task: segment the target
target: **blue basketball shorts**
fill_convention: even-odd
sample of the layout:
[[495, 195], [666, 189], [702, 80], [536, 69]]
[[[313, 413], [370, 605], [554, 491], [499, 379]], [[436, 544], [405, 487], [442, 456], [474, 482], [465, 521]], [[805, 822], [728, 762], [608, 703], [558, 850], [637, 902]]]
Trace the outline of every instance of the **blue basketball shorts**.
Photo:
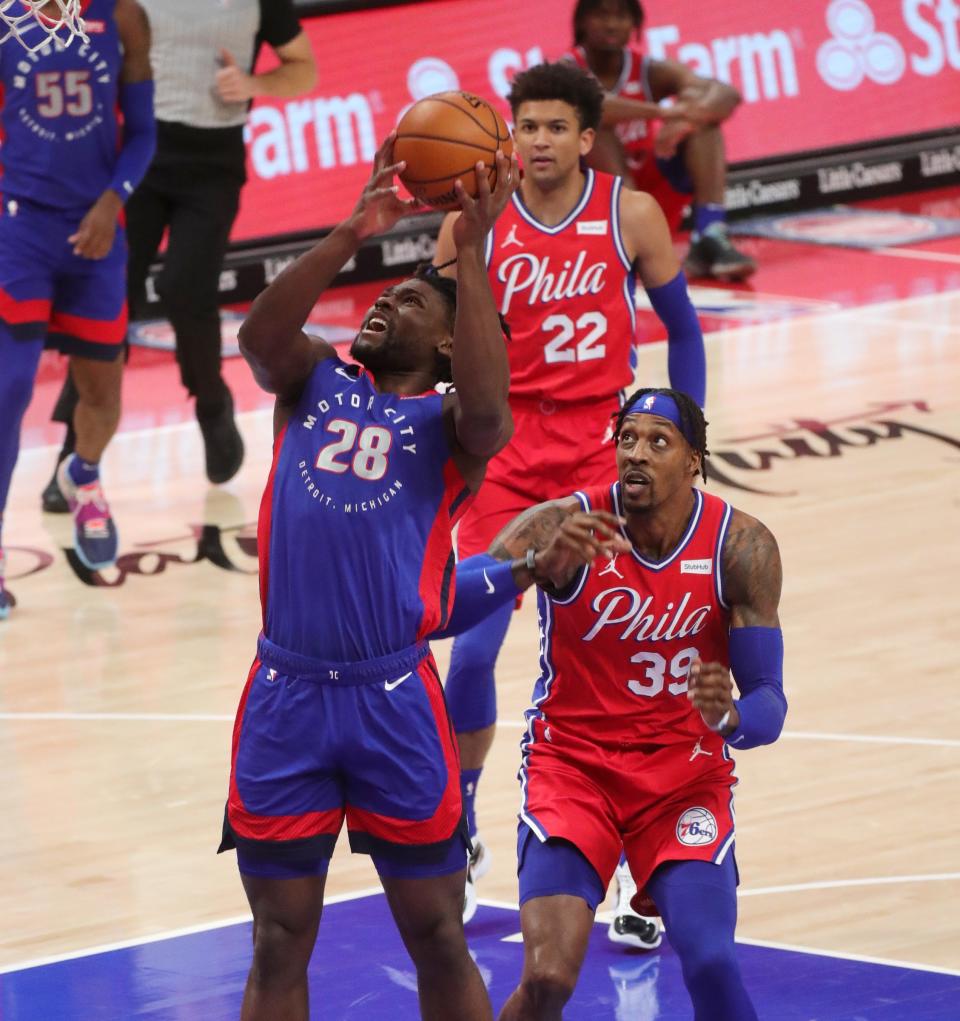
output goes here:
[[417, 645], [387, 657], [348, 664], [327, 663], [286, 651], [261, 636], [234, 725], [231, 776], [220, 851], [236, 846], [244, 862], [299, 863], [328, 861], [345, 820], [352, 852], [371, 854], [382, 875], [443, 875], [465, 867], [468, 842], [461, 803], [458, 748], [446, 711], [440, 678], [427, 644]]
[[0, 327], [16, 340], [42, 344], [66, 354], [104, 361], [114, 361], [123, 349], [127, 328], [126, 278], [127, 242], [124, 227], [118, 226], [111, 251], [101, 261], [76, 256], [67, 239], [76, 232], [83, 215], [67, 213], [4, 197], [0, 214]]

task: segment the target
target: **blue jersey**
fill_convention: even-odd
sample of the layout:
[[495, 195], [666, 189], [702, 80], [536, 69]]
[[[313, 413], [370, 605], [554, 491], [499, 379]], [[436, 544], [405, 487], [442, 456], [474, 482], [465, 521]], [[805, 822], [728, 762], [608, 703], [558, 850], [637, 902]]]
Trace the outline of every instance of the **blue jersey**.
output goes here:
[[[66, 47], [54, 41], [32, 54], [10, 40], [0, 48], [0, 83], [3, 89], [2, 116], [3, 144], [0, 153], [4, 173], [0, 185], [5, 198], [17, 198], [64, 211], [86, 213], [113, 179], [119, 147], [117, 108], [122, 52], [114, 15], [115, 0], [92, 0], [84, 15], [90, 42], [75, 39]], [[28, 44], [34, 44], [42, 28], [32, 24], [22, 33]]]
[[264, 635], [278, 645], [297, 654], [343, 663], [380, 657], [405, 649], [446, 624], [453, 603], [455, 558], [450, 530], [469, 502], [469, 491], [452, 457], [442, 419], [442, 395], [433, 391], [410, 398], [378, 391], [368, 372], [332, 357], [319, 362], [275, 447], [273, 465], [262, 502], [258, 530]]

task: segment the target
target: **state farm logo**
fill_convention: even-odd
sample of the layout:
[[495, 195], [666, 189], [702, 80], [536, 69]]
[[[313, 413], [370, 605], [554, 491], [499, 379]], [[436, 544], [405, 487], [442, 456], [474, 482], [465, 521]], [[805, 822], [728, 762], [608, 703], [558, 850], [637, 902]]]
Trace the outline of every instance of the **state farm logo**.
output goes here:
[[877, 32], [873, 12], [864, 0], [833, 0], [826, 11], [826, 22], [833, 38], [820, 45], [816, 60], [817, 70], [826, 84], [837, 91], [849, 91], [858, 87], [865, 77], [879, 85], [890, 85], [900, 80], [906, 68], [906, 59], [903, 47], [897, 39], [888, 33]]
[[[252, 169], [256, 177], [266, 181], [314, 171], [373, 163], [378, 141], [377, 118], [387, 114], [396, 123], [413, 102], [437, 92], [456, 90], [462, 86], [457, 68], [439, 57], [425, 56], [413, 61], [404, 77], [411, 100], [396, 109], [393, 105], [400, 90], [393, 81], [396, 68], [386, 68], [378, 80], [383, 84], [367, 93], [345, 88], [342, 94], [304, 97], [277, 104], [264, 103], [255, 105], [246, 124], [244, 136]], [[545, 56], [538, 45], [522, 51], [503, 46], [490, 52], [487, 62], [488, 80], [493, 93], [503, 98], [510, 90], [512, 78], [517, 72], [543, 62]]]

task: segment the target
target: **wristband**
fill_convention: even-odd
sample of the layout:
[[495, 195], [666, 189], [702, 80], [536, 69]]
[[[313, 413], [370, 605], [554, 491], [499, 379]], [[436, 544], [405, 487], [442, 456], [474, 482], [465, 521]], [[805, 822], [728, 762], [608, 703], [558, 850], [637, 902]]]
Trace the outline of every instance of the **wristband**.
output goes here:
[[732, 708], [727, 710], [715, 726], [711, 727], [710, 729], [717, 733], [721, 733], [729, 723], [732, 712]]
[[526, 550], [525, 559], [525, 567], [530, 572], [531, 576], [536, 577], [536, 567], [535, 560], [537, 552], [535, 548], [531, 547]]

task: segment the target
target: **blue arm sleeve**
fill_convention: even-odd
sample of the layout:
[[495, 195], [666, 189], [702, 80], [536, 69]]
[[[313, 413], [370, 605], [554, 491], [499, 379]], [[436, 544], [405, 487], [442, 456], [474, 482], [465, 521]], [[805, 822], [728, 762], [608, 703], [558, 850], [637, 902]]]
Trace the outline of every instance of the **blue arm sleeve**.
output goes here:
[[453, 637], [473, 627], [501, 606], [514, 600], [521, 591], [514, 581], [510, 561], [498, 561], [488, 554], [484, 553], [467, 558], [456, 565], [456, 584], [454, 605], [446, 628], [431, 634], [430, 639]]
[[156, 124], [154, 116], [154, 84], [151, 80], [120, 85], [119, 104], [123, 117], [122, 146], [118, 154], [113, 177], [109, 186], [126, 202], [146, 173], [154, 154], [156, 143]]
[[760, 627], [745, 627], [731, 630], [729, 638], [730, 665], [742, 697], [734, 702], [741, 718], [736, 730], [726, 738], [727, 743], [736, 748], [748, 748], [775, 742], [781, 733], [788, 705], [783, 686], [783, 666], [784, 650], [782, 634], [780, 628]]
[[671, 387], [689, 394], [702, 409], [705, 402], [706, 380], [705, 353], [701, 327], [687, 291], [686, 279], [680, 271], [671, 281], [660, 286], [646, 289], [654, 310], [668, 331], [668, 368]]

